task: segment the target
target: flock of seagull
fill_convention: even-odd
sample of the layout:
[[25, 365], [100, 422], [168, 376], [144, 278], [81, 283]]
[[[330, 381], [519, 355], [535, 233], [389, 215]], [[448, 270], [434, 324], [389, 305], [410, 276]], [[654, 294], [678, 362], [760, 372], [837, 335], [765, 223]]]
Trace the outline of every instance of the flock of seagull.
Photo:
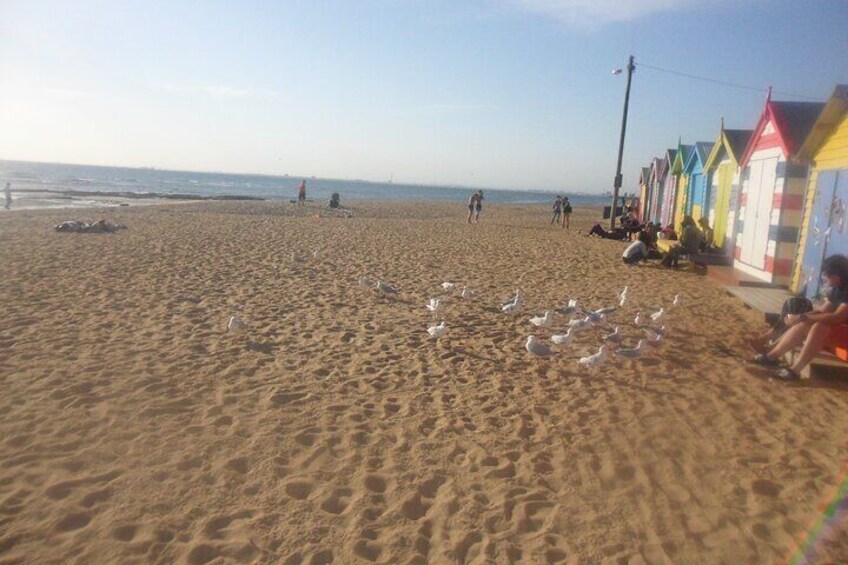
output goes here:
[[[667, 331], [666, 325], [650, 325], [662, 321], [668, 312], [662, 306], [658, 311], [648, 314], [639, 311], [634, 320], [634, 324], [645, 331], [646, 337], [639, 340], [636, 346], [632, 348], [621, 347], [624, 337], [620, 326], [615, 326], [613, 330], [602, 337], [602, 344], [596, 354], [579, 358], [577, 363], [588, 368], [600, 367], [606, 360], [611, 352], [620, 357], [635, 359], [641, 356], [646, 350], [647, 346], [660, 346]], [[626, 285], [618, 297], [619, 307], [612, 306], [590, 311], [579, 305], [577, 299], [570, 299], [564, 307], [554, 310], [558, 314], [569, 316], [579, 316], [568, 320], [566, 333], [555, 333], [550, 336], [550, 341], [554, 346], [563, 347], [570, 345], [576, 333], [592, 327], [605, 325], [609, 315], [627, 303], [630, 288]], [[526, 339], [525, 348], [530, 354], [538, 358], [550, 358], [558, 353], [541, 339], [531, 334]], [[512, 316], [520, 312], [524, 304], [524, 295], [520, 290], [516, 290], [515, 295], [500, 305], [501, 312]], [[359, 284], [364, 288], [376, 288], [382, 295], [398, 294], [397, 288], [381, 280], [372, 280], [367, 277], [360, 277]], [[554, 312], [549, 310], [541, 316], [530, 317], [529, 323], [536, 328], [551, 328], [554, 324]], [[443, 321], [436, 325], [428, 326], [427, 331], [432, 338], [438, 339], [447, 335], [448, 326]], [[441, 298], [431, 298], [424, 306], [430, 313], [437, 313], [445, 304]], [[457, 283], [445, 282], [441, 285], [444, 292], [451, 292], [457, 290]], [[469, 301], [472, 297], [472, 291], [465, 285], [460, 293], [462, 299]], [[681, 302], [681, 295], [676, 293], [670, 308], [679, 306]]]
[[[529, 318], [529, 322], [534, 328], [543, 329], [551, 328], [554, 324], [554, 314], [569, 316], [565, 333], [553, 333], [549, 339], [554, 347], [532, 334], [527, 336], [525, 347], [528, 353], [537, 358], [545, 359], [557, 355], [555, 348], [565, 348], [571, 344], [576, 334], [589, 328], [606, 325], [609, 316], [628, 302], [629, 287], [625, 286], [623, 291], [618, 296], [618, 307], [610, 306], [591, 311], [578, 304], [577, 299], [571, 299], [561, 308], [545, 311], [543, 315]], [[624, 358], [633, 359], [639, 358], [646, 350], [647, 346], [660, 346], [667, 331], [666, 325], [651, 325], [662, 321], [668, 313], [662, 306], [658, 311], [648, 314], [638, 311], [633, 324], [644, 331], [646, 337], [639, 339], [635, 347], [627, 348], [621, 346], [625, 338], [620, 326], [616, 325], [612, 331], [602, 336], [602, 343], [596, 353], [577, 359], [579, 364], [587, 368], [596, 368], [604, 364], [611, 353]], [[382, 295], [394, 295], [399, 293], [397, 288], [379, 279], [374, 280], [364, 276], [359, 278], [359, 286], [369, 289], [374, 288]], [[509, 315], [519, 314], [524, 304], [524, 294], [517, 289], [514, 295], [499, 306], [502, 313]], [[242, 319], [232, 316], [228, 320], [227, 329], [232, 332], [242, 333], [250, 329]], [[435, 339], [443, 338], [448, 332], [448, 325], [442, 321], [438, 324], [427, 327], [428, 334]], [[444, 307], [444, 301], [440, 298], [431, 298], [423, 307], [434, 315]], [[462, 299], [467, 301], [473, 299], [473, 293], [467, 286], [463, 286], [459, 293]], [[443, 291], [449, 293], [458, 290], [458, 284], [444, 281], [441, 285]], [[669, 308], [680, 306], [681, 294], [676, 294]], [[291, 260], [298, 262], [305, 260], [294, 252]], [[315, 250], [312, 259], [319, 260], [320, 254]]]

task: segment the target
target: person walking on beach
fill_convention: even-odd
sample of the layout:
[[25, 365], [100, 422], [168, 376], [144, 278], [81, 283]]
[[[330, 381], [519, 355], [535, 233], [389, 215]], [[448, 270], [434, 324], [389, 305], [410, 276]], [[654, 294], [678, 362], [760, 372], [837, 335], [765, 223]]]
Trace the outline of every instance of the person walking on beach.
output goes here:
[[11, 187], [10, 182], [7, 182], [5, 186], [5, 209], [8, 210], [10, 209], [12, 201], [11, 191]]
[[478, 196], [477, 192], [474, 192], [469, 199], [468, 204], [468, 211], [467, 222], [469, 225], [472, 221], [472, 218], [474, 214]]
[[562, 205], [562, 221], [563, 229], [570, 229], [570, 216], [572, 212], [572, 207], [569, 201], [568, 197], [563, 197], [561, 207]]
[[477, 197], [475, 205], [475, 215], [474, 222], [479, 224], [479, 217], [482, 211], [482, 202], [484, 198], [482, 190], [477, 190]]
[[306, 199], [306, 185], [305, 180], [301, 180], [301, 181], [298, 187], [298, 205], [305, 205]]
[[559, 224], [561, 216], [563, 200], [559, 195], [557, 195], [552, 207], [553, 212], [551, 221], [549, 225], [554, 225], [554, 223]]

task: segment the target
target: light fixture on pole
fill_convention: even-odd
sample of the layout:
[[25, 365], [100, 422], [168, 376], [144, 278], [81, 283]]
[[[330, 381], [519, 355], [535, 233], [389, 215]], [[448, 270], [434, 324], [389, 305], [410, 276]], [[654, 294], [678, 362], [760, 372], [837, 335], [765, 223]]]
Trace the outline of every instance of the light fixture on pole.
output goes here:
[[[630, 55], [627, 67], [627, 82], [621, 130], [617, 162], [616, 174], [614, 181], [612, 205], [610, 212], [610, 230], [614, 230], [615, 226], [616, 210], [619, 191], [622, 185], [622, 172], [621, 174], [624, 143], [625, 138], [632, 74], [635, 69], [634, 56]], [[612, 71], [613, 75], [623, 74], [622, 69], [618, 68]]]

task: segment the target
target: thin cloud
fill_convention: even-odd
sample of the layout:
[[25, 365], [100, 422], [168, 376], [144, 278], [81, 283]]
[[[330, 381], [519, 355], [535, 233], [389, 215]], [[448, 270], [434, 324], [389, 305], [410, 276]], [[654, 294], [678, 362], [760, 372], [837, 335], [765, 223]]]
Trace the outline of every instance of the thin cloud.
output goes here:
[[606, 24], [626, 22], [665, 12], [675, 12], [697, 7], [703, 4], [694, 0], [507, 0], [508, 4], [523, 10], [550, 17], [572, 26], [595, 28]]
[[276, 91], [251, 87], [243, 88], [224, 85], [178, 85], [168, 84], [163, 87], [166, 92], [181, 94], [196, 94], [223, 99], [239, 99], [276, 96]]

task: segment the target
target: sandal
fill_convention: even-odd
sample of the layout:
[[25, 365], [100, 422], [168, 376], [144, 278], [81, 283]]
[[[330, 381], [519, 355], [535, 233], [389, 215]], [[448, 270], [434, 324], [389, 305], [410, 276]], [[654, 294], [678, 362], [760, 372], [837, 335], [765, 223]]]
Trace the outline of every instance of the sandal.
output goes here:
[[775, 367], [780, 365], [780, 360], [772, 359], [765, 354], [761, 353], [753, 357], [753, 362], [764, 366]]
[[793, 370], [789, 368], [782, 368], [777, 374], [777, 378], [788, 381], [795, 381], [799, 380], [799, 375]]

